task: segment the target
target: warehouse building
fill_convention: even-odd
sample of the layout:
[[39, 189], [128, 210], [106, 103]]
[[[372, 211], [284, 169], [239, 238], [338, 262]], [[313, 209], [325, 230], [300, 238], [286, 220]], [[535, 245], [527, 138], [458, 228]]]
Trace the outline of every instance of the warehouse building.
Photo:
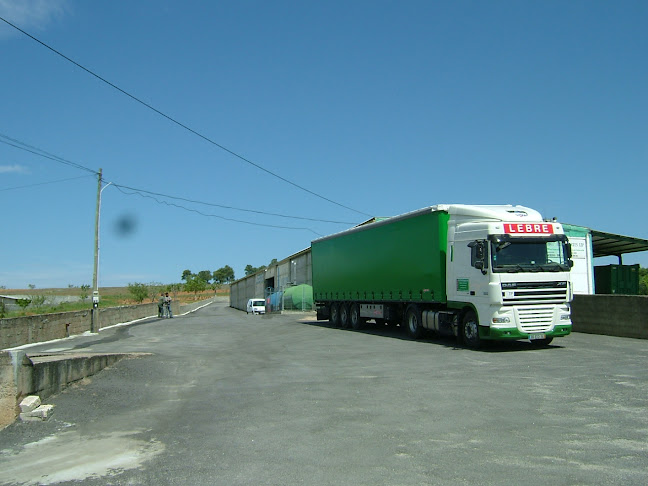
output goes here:
[[230, 307], [245, 311], [248, 300], [254, 298], [264, 298], [266, 302], [266, 312], [274, 312], [288, 310], [311, 310], [313, 305], [312, 298], [312, 277], [311, 254], [310, 247], [267, 267], [263, 270], [233, 282], [230, 286]]

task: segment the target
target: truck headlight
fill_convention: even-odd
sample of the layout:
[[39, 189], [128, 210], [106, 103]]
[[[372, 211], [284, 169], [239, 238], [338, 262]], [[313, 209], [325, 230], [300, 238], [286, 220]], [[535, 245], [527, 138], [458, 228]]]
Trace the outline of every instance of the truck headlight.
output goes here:
[[563, 321], [571, 320], [570, 319], [570, 315], [568, 314], [564, 314], [560, 316], [560, 320]]
[[510, 318], [508, 317], [494, 317], [493, 316], [492, 321], [494, 324], [503, 323], [508, 323], [510, 322]]

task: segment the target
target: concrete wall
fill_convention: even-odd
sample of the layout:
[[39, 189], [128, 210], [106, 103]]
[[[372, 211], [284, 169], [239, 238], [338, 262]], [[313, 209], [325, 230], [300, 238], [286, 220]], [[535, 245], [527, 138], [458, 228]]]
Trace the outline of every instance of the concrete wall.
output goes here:
[[17, 403], [16, 399], [17, 395], [16, 381], [14, 377], [14, 367], [12, 363], [12, 356], [6, 352], [0, 352], [0, 429], [14, 421], [17, 414]]
[[[0, 349], [4, 349], [63, 338], [84, 333], [91, 330], [91, 310], [48, 314], [7, 319], [0, 319]], [[158, 312], [157, 303], [105, 308], [99, 308], [99, 323], [101, 328], [142, 318], [156, 316]], [[177, 302], [172, 302], [172, 312], [177, 315], [181, 309]]]
[[635, 338], [648, 339], [648, 296], [604, 295], [575, 295], [572, 304], [572, 311], [573, 331], [578, 332]]

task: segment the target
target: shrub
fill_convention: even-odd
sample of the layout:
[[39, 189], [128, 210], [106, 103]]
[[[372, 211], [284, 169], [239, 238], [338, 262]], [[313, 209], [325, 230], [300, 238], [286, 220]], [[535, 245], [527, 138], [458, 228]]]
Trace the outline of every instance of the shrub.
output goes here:
[[134, 300], [138, 303], [142, 303], [149, 295], [149, 290], [147, 285], [142, 283], [129, 283], [128, 288], [129, 292]]

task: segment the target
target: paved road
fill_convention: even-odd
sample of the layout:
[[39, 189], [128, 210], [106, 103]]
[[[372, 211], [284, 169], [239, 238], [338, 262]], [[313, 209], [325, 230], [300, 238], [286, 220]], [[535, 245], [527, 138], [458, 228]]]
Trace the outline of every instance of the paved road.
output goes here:
[[648, 341], [579, 334], [560, 339], [547, 349], [536, 349], [524, 343], [476, 352], [456, 346], [452, 340], [411, 341], [392, 329], [357, 332], [334, 329], [323, 323], [300, 321], [299, 316], [249, 316], [221, 302], [184, 317], [151, 321], [55, 343], [46, 348], [153, 353], [146, 357], [128, 359], [47, 401], [56, 406], [54, 416], [46, 423], [16, 423], [0, 432], [0, 484], [98, 484], [135, 485], [164, 484], [265, 485], [476, 485], [485, 484], [566, 485], [648, 484]]

